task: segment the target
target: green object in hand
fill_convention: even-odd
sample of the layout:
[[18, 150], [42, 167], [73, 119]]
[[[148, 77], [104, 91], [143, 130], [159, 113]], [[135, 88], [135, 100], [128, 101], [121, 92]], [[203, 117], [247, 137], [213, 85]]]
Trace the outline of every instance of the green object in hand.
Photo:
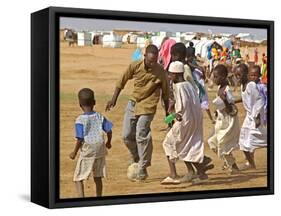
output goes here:
[[164, 122], [167, 124], [173, 123], [172, 122], [176, 117], [177, 116], [173, 113], [171, 114], [169, 114], [169, 115], [165, 117]]

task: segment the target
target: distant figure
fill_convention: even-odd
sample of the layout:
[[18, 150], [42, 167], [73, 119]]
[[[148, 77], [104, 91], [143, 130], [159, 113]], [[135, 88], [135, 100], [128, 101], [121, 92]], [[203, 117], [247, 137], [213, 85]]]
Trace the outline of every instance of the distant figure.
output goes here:
[[193, 42], [189, 42], [189, 46], [187, 47], [186, 52], [187, 60], [192, 59], [196, 57], [195, 55], [195, 51], [194, 44]]
[[254, 62], [256, 66], [258, 63], [258, 50], [256, 47], [254, 50]]
[[176, 45], [176, 41], [173, 39], [167, 38], [163, 43], [160, 48], [159, 55], [159, 59], [160, 65], [161, 63], [166, 71], [168, 68], [168, 66], [171, 60], [171, 53], [170, 55], [171, 48], [175, 43]]
[[249, 55], [249, 51], [248, 46], [245, 47], [244, 56], [245, 54], [244, 60], [247, 65], [250, 59]]
[[267, 84], [267, 57], [264, 52], [262, 55], [262, 59], [261, 74], [261, 81], [263, 84]]
[[234, 46], [232, 51], [231, 52], [232, 63], [235, 64], [237, 64], [237, 61], [241, 61], [241, 52], [238, 46], [236, 46], [238, 45]]

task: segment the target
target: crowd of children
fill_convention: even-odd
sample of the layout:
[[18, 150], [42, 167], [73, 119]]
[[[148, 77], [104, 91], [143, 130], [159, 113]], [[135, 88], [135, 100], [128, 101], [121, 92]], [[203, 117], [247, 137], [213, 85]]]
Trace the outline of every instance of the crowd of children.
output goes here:
[[[119, 93], [126, 83], [127, 79], [138, 79], [139, 74], [148, 73], [155, 74], [146, 82], [148, 83], [158, 77], [166, 102], [168, 98], [167, 94], [169, 89], [169, 105], [165, 102], [166, 115], [173, 113], [175, 118], [163, 142], [163, 148], [168, 161], [169, 175], [163, 179], [160, 184], [179, 184], [184, 182], [201, 183], [208, 179], [207, 171], [213, 168], [212, 159], [204, 155], [203, 126], [203, 114], [202, 110], [206, 110], [210, 120], [214, 125], [213, 135], [208, 139], [208, 145], [223, 162], [223, 169], [230, 174], [235, 174], [245, 169], [256, 169], [254, 154], [255, 150], [267, 146], [267, 72], [266, 68], [267, 60], [263, 54], [261, 68], [257, 63], [258, 50], [255, 50], [255, 65], [249, 69], [247, 65], [242, 63], [237, 66], [234, 72], [237, 79], [241, 84], [241, 99], [235, 99], [228, 84], [228, 70], [224, 63], [228, 60], [237, 62], [241, 55], [239, 47], [235, 46], [230, 52], [226, 47], [221, 50], [214, 48], [208, 48], [210, 62], [219, 61], [213, 70], [213, 81], [218, 87], [216, 97], [212, 102], [215, 108], [215, 116], [213, 117], [209, 108], [208, 92], [205, 87], [205, 70], [197, 64], [193, 46], [187, 47], [182, 43], [177, 43], [171, 39], [166, 39], [162, 44], [158, 57], [154, 45], [149, 45], [143, 59], [139, 59], [137, 63], [140, 67], [132, 69], [132, 64], [135, 68], [136, 63], [132, 63], [122, 78], [122, 88], [117, 87], [112, 100], [107, 105], [106, 111], [115, 106]], [[74, 150], [70, 153], [69, 157], [74, 160], [80, 149], [80, 153], [74, 175], [74, 179], [79, 196], [84, 198], [84, 191], [83, 182], [93, 173], [97, 196], [102, 196], [102, 177], [104, 177], [106, 148], [111, 149], [112, 123], [101, 114], [94, 111], [95, 101], [94, 93], [91, 89], [85, 88], [78, 92], [79, 104], [84, 113], [77, 118], [75, 124], [75, 136], [77, 140]], [[150, 117], [149, 126], [155, 113], [137, 114], [135, 109], [142, 99], [136, 98], [143, 95], [142, 91], [137, 93], [135, 99], [128, 102], [134, 104], [130, 113], [136, 122], [141, 122], [141, 118]], [[148, 176], [146, 169], [150, 164], [151, 157], [148, 159], [139, 154], [134, 155], [139, 159], [134, 161], [140, 164], [146, 161], [147, 165], [142, 167], [144, 176], [138, 180], [145, 180]], [[238, 110], [235, 104], [239, 102], [243, 103], [246, 114], [242, 127], [239, 127]], [[242, 166], [237, 164], [233, 153], [238, 148], [245, 154], [246, 162]], [[175, 163], [181, 159], [187, 167], [187, 174], [183, 176], [178, 176]], [[147, 98], [154, 94], [148, 86]], [[140, 152], [137, 136], [135, 148]], [[148, 143], [151, 148], [150, 154], [152, 154], [152, 144], [150, 139]], [[107, 136], [107, 142], [103, 137], [105, 132]], [[146, 134], [150, 134], [150, 127]], [[159, 98], [155, 99], [156, 105]], [[165, 76], [160, 73], [167, 73]], [[161, 70], [160, 62], [163, 66]], [[143, 90], [147, 86], [142, 86]]]

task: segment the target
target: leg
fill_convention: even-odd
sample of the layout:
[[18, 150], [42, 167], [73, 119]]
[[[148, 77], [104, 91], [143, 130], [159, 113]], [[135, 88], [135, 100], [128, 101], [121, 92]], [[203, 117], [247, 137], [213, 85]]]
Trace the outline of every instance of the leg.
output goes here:
[[180, 180], [181, 183], [191, 182], [193, 179], [197, 177], [196, 174], [196, 172], [191, 162], [184, 161], [185, 164], [187, 168], [188, 172], [187, 174], [183, 176]]
[[139, 160], [137, 145], [136, 140], [136, 127], [137, 119], [134, 114], [133, 112], [134, 110], [134, 105], [132, 101], [129, 101], [127, 106], [124, 118], [123, 125], [123, 140], [129, 151], [131, 155], [132, 161], [133, 162], [138, 162]]
[[200, 184], [205, 182], [206, 180], [207, 182], [208, 176], [205, 172], [204, 166], [203, 163], [193, 163], [195, 162], [192, 163], [197, 170], [197, 174], [196, 178], [193, 178], [192, 180], [192, 184]]
[[136, 129], [136, 136], [137, 146], [139, 157], [140, 158], [139, 163], [140, 173], [142, 172], [146, 173], [146, 168], [151, 165], [152, 149], [153, 151], [151, 132], [150, 126], [154, 116], [153, 114], [148, 114], [150, 115], [140, 115], [138, 118]]
[[194, 175], [195, 173], [195, 171], [192, 165], [192, 163], [185, 161], [184, 162], [187, 168], [189, 174]]
[[236, 174], [239, 170], [239, 169], [235, 161], [235, 159], [233, 155], [231, 154], [233, 153], [231, 153], [227, 155], [223, 155], [223, 157], [224, 161], [227, 166], [228, 167], [229, 167], [230, 174]]
[[249, 152], [245, 151], [243, 151], [245, 155], [246, 159], [249, 163], [248, 169], [249, 168], [257, 169], [256, 168], [256, 166], [254, 160], [254, 153]]
[[83, 198], [84, 196], [84, 186], [83, 181], [76, 181], [75, 184], [77, 192], [79, 197]]
[[174, 179], [178, 176], [176, 170], [176, 168], [175, 163], [174, 163], [170, 160], [168, 156], [167, 155], [168, 165], [169, 163], [170, 172], [169, 176]]
[[169, 156], [167, 156], [167, 158], [170, 170], [170, 174], [165, 179], [161, 181], [161, 184], [165, 185], [169, 185], [171, 184], [176, 185], [174, 184], [179, 184], [182, 182], [178, 179], [178, 175], [177, 175], [175, 163], [169, 159]]
[[96, 195], [97, 197], [101, 197], [102, 195], [103, 184], [102, 183], [102, 178], [100, 177], [94, 177], [94, 181], [96, 186]]

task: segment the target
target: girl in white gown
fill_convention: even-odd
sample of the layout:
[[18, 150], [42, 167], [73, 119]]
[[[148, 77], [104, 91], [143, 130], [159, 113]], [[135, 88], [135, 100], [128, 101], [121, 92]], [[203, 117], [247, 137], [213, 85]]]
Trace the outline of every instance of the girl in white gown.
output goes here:
[[242, 100], [244, 107], [246, 111], [246, 116], [243, 123], [240, 134], [239, 141], [240, 149], [244, 152], [247, 161], [243, 168], [244, 169], [255, 169], [256, 167], [254, 159], [254, 153], [256, 149], [268, 146], [267, 145], [267, 131], [266, 122], [264, 121], [265, 117], [266, 105], [267, 103], [258, 87], [257, 82], [260, 76], [260, 70], [258, 66], [254, 66], [248, 73], [248, 67], [242, 63], [236, 70], [235, 75], [237, 79], [241, 82], [241, 92]]
[[233, 150], [238, 149], [238, 141], [240, 129], [239, 124], [237, 113], [237, 109], [234, 103], [234, 98], [228, 85], [227, 78], [228, 71], [226, 67], [222, 64], [215, 67], [213, 73], [214, 77], [214, 81], [219, 87], [218, 91], [217, 96], [213, 101], [216, 108], [217, 117], [216, 120], [214, 134], [208, 139], [208, 143], [210, 147], [224, 162], [224, 168], [227, 168], [231, 174], [236, 174], [239, 170], [234, 157], [232, 153]]

